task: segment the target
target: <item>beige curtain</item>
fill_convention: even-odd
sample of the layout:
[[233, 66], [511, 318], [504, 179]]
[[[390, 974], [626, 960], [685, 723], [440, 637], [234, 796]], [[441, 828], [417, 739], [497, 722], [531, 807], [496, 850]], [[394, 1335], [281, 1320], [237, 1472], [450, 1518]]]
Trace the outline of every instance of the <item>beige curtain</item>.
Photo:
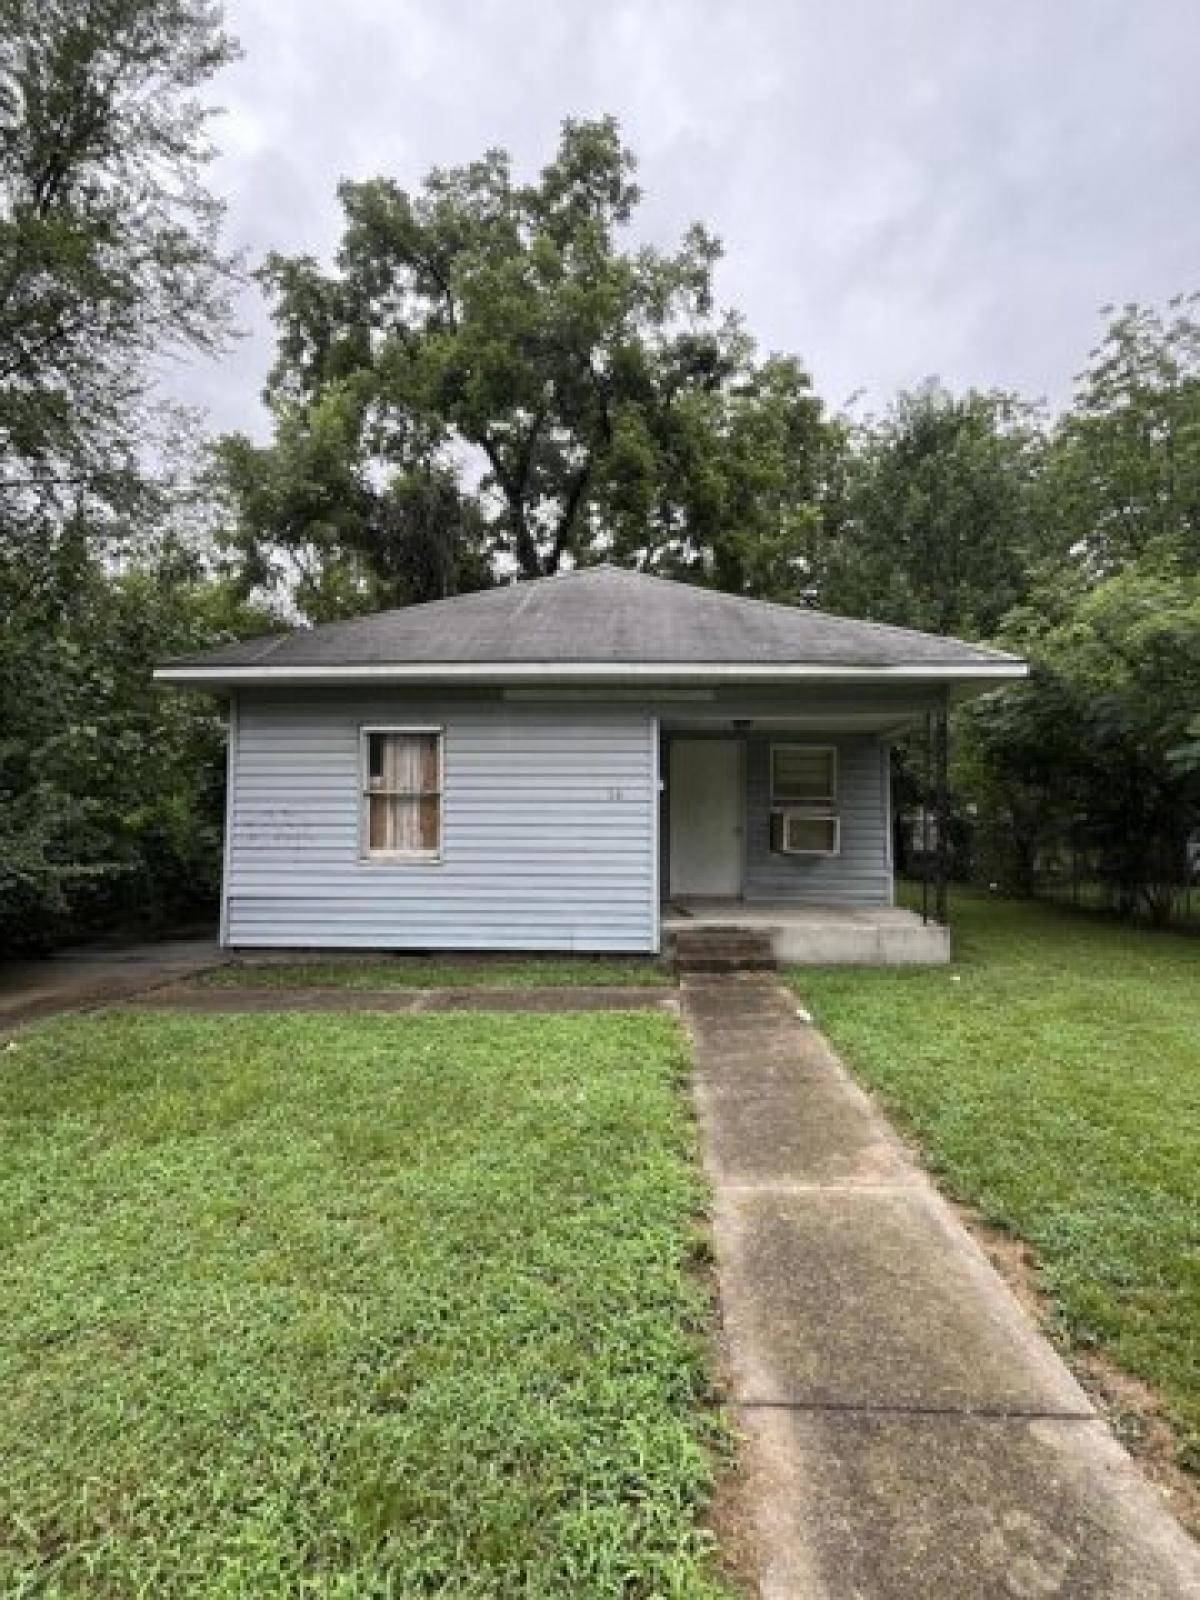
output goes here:
[[439, 736], [435, 734], [372, 734], [373, 749], [370, 753], [369, 849], [383, 853], [412, 853], [436, 851], [439, 847]]

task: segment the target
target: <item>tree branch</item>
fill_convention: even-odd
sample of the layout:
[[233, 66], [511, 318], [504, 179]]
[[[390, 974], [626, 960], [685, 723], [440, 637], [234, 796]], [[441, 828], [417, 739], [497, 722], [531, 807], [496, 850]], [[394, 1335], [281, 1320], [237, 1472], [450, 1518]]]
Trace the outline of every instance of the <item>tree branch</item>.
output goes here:
[[485, 433], [480, 433], [478, 442], [488, 459], [507, 505], [509, 526], [518, 563], [525, 577], [540, 576], [540, 564], [536, 544], [529, 530], [523, 498], [504, 467], [495, 442]]
[[589, 455], [583, 467], [574, 480], [567, 495], [554, 540], [550, 572], [557, 571], [570, 540], [584, 496], [590, 482], [594, 466], [594, 455]]

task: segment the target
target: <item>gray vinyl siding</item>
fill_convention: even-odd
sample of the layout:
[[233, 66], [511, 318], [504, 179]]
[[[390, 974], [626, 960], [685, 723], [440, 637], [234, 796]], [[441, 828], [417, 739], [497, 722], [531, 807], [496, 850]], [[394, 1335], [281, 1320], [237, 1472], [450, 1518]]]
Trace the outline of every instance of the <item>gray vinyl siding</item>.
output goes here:
[[[781, 901], [869, 908], [894, 903], [888, 741], [876, 734], [794, 731], [782, 729], [739, 736], [743, 749], [743, 898], [748, 901]], [[773, 743], [808, 743], [833, 746], [837, 752], [838, 777], [837, 808], [840, 821], [840, 847], [836, 856], [785, 856], [770, 849], [770, 748]], [[729, 739], [732, 732], [677, 727], [663, 739], [703, 737]], [[669, 894], [669, 840], [663, 837], [661, 872]], [[756, 707], [753, 702], [737, 702], [737, 715], [752, 715]], [[669, 754], [664, 753], [663, 767], [669, 773]]]
[[[888, 766], [888, 744], [875, 735], [779, 734], [749, 736], [746, 741], [745, 898], [749, 900], [792, 899], [832, 905], [875, 907], [892, 903]], [[837, 808], [841, 824], [840, 851], [828, 857], [786, 856], [770, 849], [770, 747], [773, 742], [832, 744], [837, 750]]]
[[[657, 728], [653, 713], [643, 706], [519, 706], [491, 700], [299, 693], [240, 696], [232, 751], [225, 933], [230, 946], [653, 951], [657, 944]], [[435, 863], [384, 863], [361, 858], [359, 729], [363, 725], [440, 726], [444, 731], [442, 859]]]
[[[744, 691], [703, 699], [635, 699], [622, 703], [521, 703], [480, 693], [436, 696], [347, 690], [243, 691], [231, 718], [223, 937], [233, 947], [652, 951], [657, 946], [659, 885], [658, 718], [670, 737], [744, 737], [744, 897], [868, 907], [892, 902], [887, 739], [871, 732], [734, 732], [738, 720], [764, 715], [853, 719], [866, 712], [919, 710], [897, 696], [831, 687], [800, 694]], [[361, 859], [359, 728], [371, 725], [438, 725], [445, 730], [443, 857], [438, 863], [389, 863]], [[785, 857], [770, 851], [769, 745], [789, 740], [834, 744], [838, 750], [841, 850], [830, 858]]]
[[[745, 898], [753, 900], [790, 899], [823, 904], [870, 907], [892, 903], [887, 744], [876, 736], [780, 735], [749, 737], [746, 742], [746, 819]], [[840, 849], [832, 856], [786, 856], [770, 849], [770, 747], [773, 742], [807, 742], [833, 745], [837, 751], [837, 810], [840, 821]]]

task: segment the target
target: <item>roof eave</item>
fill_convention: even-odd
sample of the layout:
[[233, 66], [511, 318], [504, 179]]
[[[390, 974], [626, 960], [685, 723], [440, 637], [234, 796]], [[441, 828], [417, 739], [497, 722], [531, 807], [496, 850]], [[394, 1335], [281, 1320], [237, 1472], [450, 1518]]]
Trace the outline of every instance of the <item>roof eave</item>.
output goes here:
[[1028, 664], [1020, 659], [999, 657], [995, 661], [906, 663], [887, 665], [837, 665], [813, 663], [569, 662], [469, 662], [315, 665], [165, 665], [155, 670], [154, 680], [171, 686], [214, 690], [247, 687], [377, 686], [387, 684], [479, 686], [570, 682], [615, 685], [716, 684], [801, 682], [846, 683], [880, 681], [985, 685], [1020, 680], [1028, 674]]

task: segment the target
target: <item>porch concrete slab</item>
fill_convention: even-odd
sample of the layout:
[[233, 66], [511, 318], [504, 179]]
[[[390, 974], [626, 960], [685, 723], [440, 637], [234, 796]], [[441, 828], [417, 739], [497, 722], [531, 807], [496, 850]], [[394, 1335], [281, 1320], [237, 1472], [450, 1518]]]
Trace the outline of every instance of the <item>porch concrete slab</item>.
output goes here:
[[896, 1185], [909, 1179], [911, 1170], [903, 1153], [866, 1104], [845, 1093], [841, 1085], [827, 1078], [783, 1070], [768, 1076], [757, 1062], [736, 1079], [696, 1080], [696, 1095], [712, 1170], [723, 1184], [735, 1186], [838, 1184]]
[[891, 966], [947, 964], [952, 959], [949, 928], [932, 923], [922, 926], [898, 929], [846, 930], [830, 928], [816, 931], [783, 927], [772, 942], [778, 962], [791, 965]]
[[741, 1404], [1089, 1416], [1093, 1409], [1073, 1377], [1034, 1328], [977, 1247], [937, 1197], [911, 1182], [898, 1188], [731, 1189], [720, 1195], [715, 1226], [736, 1398]]
[[1200, 1555], [1102, 1423], [746, 1410], [739, 1417], [760, 1499], [760, 1594], [764, 1600], [1032, 1600], [1183, 1600], [1200, 1595]]
[[900, 906], [857, 906], [835, 905], [789, 899], [743, 899], [686, 896], [672, 898], [664, 912], [664, 925], [737, 926], [770, 924], [784, 916], [799, 926], [823, 926], [827, 925], [905, 927], [921, 920], [919, 913]]
[[951, 958], [950, 930], [934, 922], [925, 923], [916, 912], [899, 907], [852, 907], [798, 903], [794, 901], [675, 900], [665, 910], [661, 924], [667, 935], [682, 929], [723, 929], [769, 933], [776, 959], [783, 963], [807, 965], [878, 965], [943, 964]]

